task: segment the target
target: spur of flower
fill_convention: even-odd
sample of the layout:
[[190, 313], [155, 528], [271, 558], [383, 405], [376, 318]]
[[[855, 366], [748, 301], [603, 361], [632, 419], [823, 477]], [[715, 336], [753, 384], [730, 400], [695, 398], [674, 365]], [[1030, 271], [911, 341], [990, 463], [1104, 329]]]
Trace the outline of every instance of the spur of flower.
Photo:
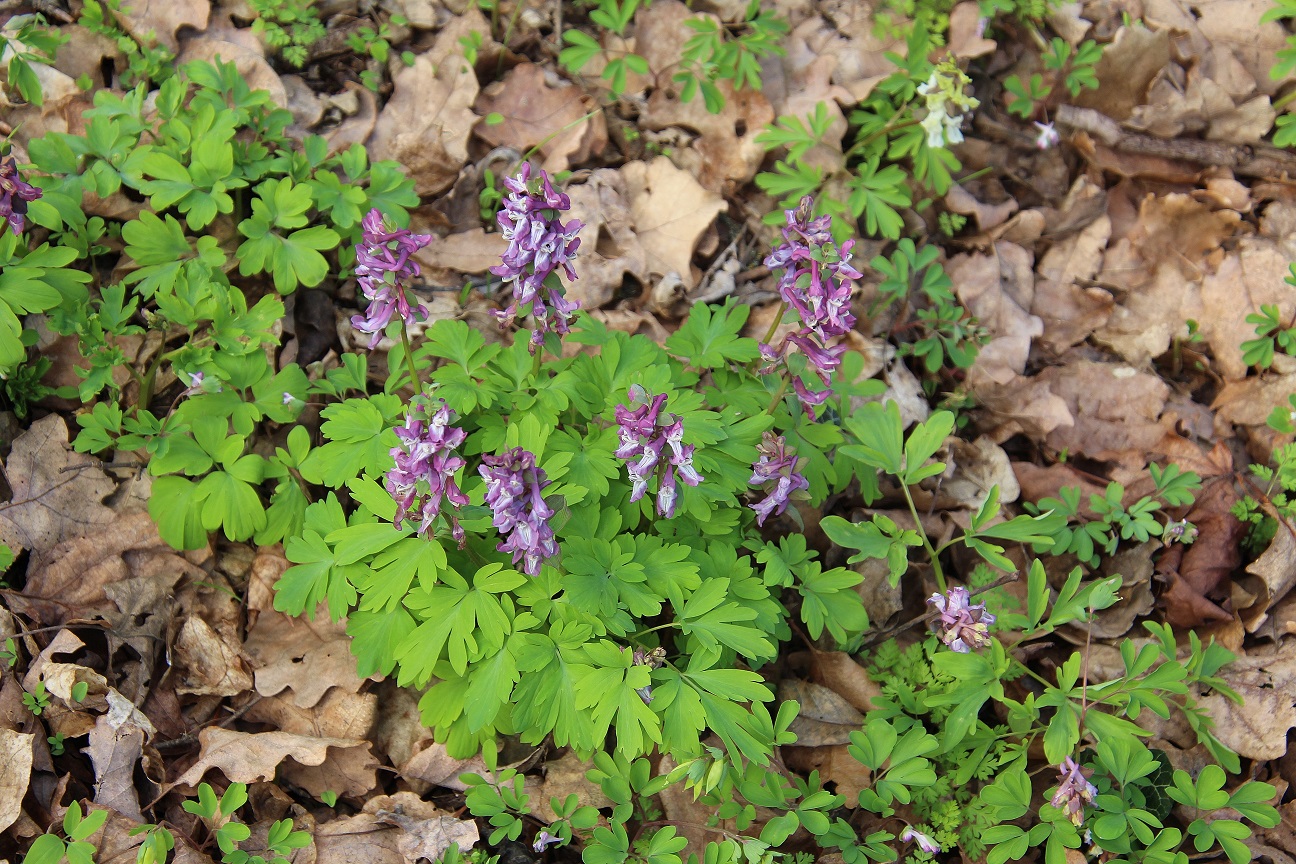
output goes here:
[[518, 446], [499, 456], [484, 455], [479, 472], [486, 482], [485, 502], [493, 511], [493, 526], [507, 538], [497, 547], [499, 551], [512, 553], [514, 564], [530, 577], [538, 575], [543, 562], [556, 556], [559, 550], [549, 521], [555, 513], [542, 496], [545, 488], [550, 484], [545, 471], [537, 466], [534, 454]]
[[[407, 409], [404, 425], [394, 430], [401, 444], [390, 450], [396, 465], [386, 474], [386, 488], [397, 504], [394, 524], [398, 529], [411, 514], [416, 514], [419, 535], [428, 535], [446, 500], [455, 507], [465, 506], [468, 500], [456, 483], [455, 476], [467, 463], [456, 451], [467, 435], [463, 430], [452, 426], [453, 415], [444, 400], [420, 396], [411, 401]], [[452, 511], [445, 514], [453, 536], [462, 546], [466, 534]]]
[[819, 378], [825, 389], [811, 391], [798, 374], [792, 377], [793, 389], [812, 416], [816, 408], [825, 402], [831, 393], [827, 388], [846, 348], [831, 342], [852, 330], [856, 320], [850, 309], [853, 284], [862, 274], [850, 263], [852, 240], [839, 247], [830, 235], [831, 217], [827, 215], [812, 219], [814, 199], [806, 195], [795, 209], [785, 211], [784, 241], [763, 262], [772, 270], [782, 270], [778, 285], [784, 308], [796, 311], [799, 324], [777, 344], [761, 343], [760, 349], [765, 365], [762, 371], [769, 372], [795, 354], [804, 356], [807, 369]]
[[967, 653], [974, 649], [986, 647], [992, 644], [987, 627], [995, 622], [996, 616], [986, 611], [985, 603], [971, 604], [969, 591], [962, 587], [954, 587], [943, 593], [935, 593], [926, 601], [939, 613], [932, 625], [947, 646], [955, 652]]
[[1086, 804], [1092, 804], [1097, 795], [1097, 789], [1088, 779], [1086, 769], [1082, 768], [1072, 757], [1068, 756], [1058, 768], [1060, 776], [1060, 784], [1051, 801], [1052, 806], [1065, 810], [1069, 819], [1078, 827], [1083, 823], [1083, 809]]
[[757, 523], [762, 526], [770, 515], [780, 515], [786, 511], [791, 497], [809, 489], [809, 482], [799, 471], [806, 460], [798, 460], [795, 452], [788, 449], [784, 437], [768, 431], [763, 434], [762, 443], [756, 447], [760, 458], [753, 465], [753, 472], [749, 484], [763, 489], [767, 493], [766, 498], [750, 506], [757, 514]]
[[24, 229], [28, 205], [42, 196], [42, 190], [23, 181], [19, 175], [16, 160], [11, 154], [0, 157], [0, 219], [4, 220], [15, 236], [21, 235]]
[[429, 311], [416, 297], [411, 305], [407, 282], [420, 275], [421, 269], [412, 256], [431, 242], [431, 235], [416, 234], [407, 229], [393, 229], [385, 224], [383, 214], [375, 207], [362, 220], [362, 236], [356, 247], [355, 273], [362, 293], [370, 301], [366, 312], [351, 319], [352, 326], [361, 333], [372, 334], [370, 350], [377, 345], [394, 315], [398, 315], [406, 328], [427, 318]]
[[902, 842], [906, 842], [911, 841], [915, 842], [922, 851], [934, 855], [941, 851], [940, 846], [929, 836], [915, 829], [911, 826], [906, 826], [899, 838]]
[[509, 243], [500, 263], [490, 271], [511, 285], [512, 295], [507, 308], [493, 312], [502, 326], [508, 326], [529, 306], [534, 325], [531, 339], [533, 352], [540, 346], [546, 333], [565, 334], [579, 304], [566, 298], [559, 271], [572, 281], [578, 278], [572, 263], [580, 244], [578, 233], [583, 225], [576, 219], [564, 224], [559, 220], [560, 212], [570, 209], [570, 198], [554, 188], [546, 172], [541, 169], [534, 177], [530, 163], [523, 163], [518, 176], [504, 179], [503, 185], [508, 192], [497, 218], [503, 236]]
[[639, 501], [646, 493], [653, 476], [659, 477], [656, 506], [658, 514], [666, 518], [674, 516], [678, 500], [678, 482], [695, 487], [704, 479], [691, 464], [695, 446], [683, 444], [683, 419], [674, 415], [661, 413], [668, 398], [665, 394], [653, 395], [637, 383], [629, 388], [627, 404], [620, 405], [615, 409], [620, 445], [614, 455], [626, 461], [628, 474], [632, 484], [630, 501]]

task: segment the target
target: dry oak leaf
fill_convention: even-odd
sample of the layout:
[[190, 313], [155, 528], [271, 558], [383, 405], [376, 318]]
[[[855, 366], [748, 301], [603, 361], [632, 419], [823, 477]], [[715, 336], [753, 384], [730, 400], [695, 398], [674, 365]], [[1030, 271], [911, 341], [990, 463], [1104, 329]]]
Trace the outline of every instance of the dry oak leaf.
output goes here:
[[155, 37], [158, 42], [173, 52], [177, 52], [180, 47], [175, 34], [182, 27], [191, 27], [200, 31], [207, 29], [212, 4], [206, 0], [133, 0], [129, 3], [124, 3], [114, 16], [125, 31], [139, 42], [147, 44]]
[[27, 791], [32, 771], [34, 735], [23, 733], [0, 727], [0, 832], [6, 831], [18, 818], [22, 811], [22, 802]]
[[1043, 321], [1044, 329], [1040, 341], [1053, 351], [1059, 353], [1083, 341], [1096, 329], [1106, 323], [1114, 302], [1111, 294], [1104, 289], [1079, 285], [1081, 280], [1091, 280], [1098, 271], [1111, 233], [1111, 220], [1105, 215], [1101, 215], [1083, 229], [1054, 244], [1043, 256], [1037, 268], [1038, 277], [1031, 311]]
[[461, 820], [439, 809], [410, 792], [401, 791], [389, 796], [378, 796], [366, 802], [365, 812], [370, 813], [380, 822], [398, 827], [402, 832], [397, 838], [397, 849], [410, 864], [419, 860], [440, 861], [449, 845], [456, 844], [462, 852], [470, 851], [480, 838], [475, 821], [471, 819]]
[[1244, 238], [1236, 253], [1224, 258], [1215, 273], [1206, 275], [1201, 284], [1201, 325], [1203, 336], [1211, 347], [1216, 367], [1226, 379], [1237, 380], [1246, 377], [1248, 368], [1243, 359], [1241, 343], [1255, 337], [1255, 325], [1247, 323], [1246, 316], [1260, 312], [1261, 305], [1271, 304], [1278, 307], [1280, 320], [1290, 321], [1296, 313], [1296, 288], [1284, 281], [1289, 274], [1289, 259], [1271, 240]]
[[103, 499], [115, 490], [115, 483], [87, 457], [69, 450], [67, 425], [59, 415], [51, 414], [36, 422], [15, 441], [4, 471], [14, 497], [0, 508], [0, 540], [17, 553], [25, 549], [40, 553], [47, 552], [60, 542], [104, 530], [117, 516], [102, 504]]
[[579, 163], [601, 153], [607, 142], [606, 121], [601, 112], [586, 117], [594, 106], [578, 87], [549, 77], [545, 69], [536, 64], [524, 63], [512, 69], [503, 80], [488, 86], [477, 100], [477, 111], [482, 115], [497, 113], [503, 117], [502, 123], [478, 127], [477, 134], [493, 146], [508, 146], [521, 151], [536, 145], [543, 157], [542, 167], [552, 173], [566, 170], [574, 163]]
[[1036, 379], [1048, 385], [1050, 391], [1064, 400], [1074, 419], [1074, 425], [1056, 427], [1046, 438], [1049, 448], [1074, 454], [1082, 453], [1096, 459], [1118, 460], [1127, 457], [1141, 466], [1146, 463], [1145, 454], [1152, 451], [1165, 433], [1158, 421], [1169, 394], [1169, 387], [1159, 377], [1122, 364], [1113, 364], [1063, 357], [1064, 365], [1047, 368]]
[[1281, 758], [1287, 751], [1287, 732], [1296, 725], [1296, 660], [1279, 655], [1275, 656], [1241, 656], [1218, 674], [1243, 698], [1240, 705], [1217, 693], [1213, 693], [1201, 699], [1199, 705], [1214, 721], [1214, 731], [1221, 742], [1244, 758], [1266, 761]]
[[282, 732], [246, 733], [215, 727], [206, 727], [199, 732], [200, 754], [198, 759], [173, 785], [196, 787], [208, 770], [218, 769], [232, 782], [252, 783], [272, 780], [280, 770], [284, 779], [294, 783], [314, 796], [329, 790], [345, 796], [359, 796], [376, 786], [376, 761], [369, 751], [369, 742], [359, 739], [314, 738]]
[[181, 694], [212, 696], [234, 696], [252, 688], [252, 676], [238, 646], [231, 644], [202, 618], [190, 616], [181, 628], [174, 647], [176, 659], [183, 672], [176, 689]]
[[647, 256], [637, 233], [626, 195], [626, 185], [620, 173], [611, 169], [597, 169], [584, 183], [566, 189], [571, 201], [571, 209], [564, 217], [580, 221], [579, 279], [565, 286], [568, 299], [579, 302], [582, 309], [590, 313], [608, 303], [620, 289], [628, 275], [642, 285], [649, 283]]
[[378, 695], [371, 693], [351, 693], [335, 687], [309, 708], [300, 707], [289, 697], [261, 697], [244, 715], [248, 721], [265, 724], [280, 731], [313, 738], [368, 739], [378, 719]]
[[307, 709], [317, 704], [330, 689], [337, 687], [351, 693], [358, 693], [364, 681], [357, 676], [357, 661], [351, 650], [344, 622], [334, 622], [329, 616], [317, 614], [313, 620], [303, 617], [291, 618], [271, 609], [261, 611], [242, 648], [255, 664], [255, 687], [262, 696], [275, 696], [291, 688], [293, 704]]
[[645, 251], [649, 273], [661, 276], [676, 273], [688, 290], [697, 284], [691, 263], [695, 247], [701, 235], [728, 206], [721, 196], [704, 188], [689, 173], [678, 168], [664, 155], [649, 162], [631, 162], [621, 168], [629, 198], [637, 236]]
[[1043, 333], [1043, 321], [1026, 311], [1032, 307], [1034, 288], [1033, 259], [1029, 251], [1010, 243], [995, 243], [991, 254], [960, 255], [950, 260], [947, 268], [958, 298], [990, 333], [990, 341], [982, 347], [969, 373], [969, 383], [974, 387], [983, 380], [1005, 385], [1024, 372], [1032, 340]]
[[437, 195], [452, 186], [468, 156], [467, 143], [477, 118], [471, 107], [478, 91], [477, 75], [462, 59], [448, 58], [438, 67], [425, 55], [416, 58], [414, 64], [399, 71], [394, 78], [394, 94], [379, 115], [369, 145], [371, 158], [396, 160], [405, 166], [415, 184], [415, 191], [422, 196]]

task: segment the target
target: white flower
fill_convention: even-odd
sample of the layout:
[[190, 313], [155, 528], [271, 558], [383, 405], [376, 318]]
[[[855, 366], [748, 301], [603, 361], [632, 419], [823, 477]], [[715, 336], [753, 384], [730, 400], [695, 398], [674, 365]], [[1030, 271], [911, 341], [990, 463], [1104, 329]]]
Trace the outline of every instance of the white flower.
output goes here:
[[1038, 132], [1035, 142], [1035, 146], [1041, 150], [1046, 150], [1060, 143], [1060, 137], [1052, 122], [1047, 123], [1033, 122]]

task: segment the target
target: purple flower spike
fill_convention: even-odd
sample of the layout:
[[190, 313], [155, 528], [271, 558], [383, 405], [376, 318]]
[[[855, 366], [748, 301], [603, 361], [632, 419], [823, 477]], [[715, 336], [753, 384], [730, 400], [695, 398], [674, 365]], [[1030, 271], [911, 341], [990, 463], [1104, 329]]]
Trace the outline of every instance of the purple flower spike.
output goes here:
[[[853, 282], [861, 278], [861, 273], [850, 264], [852, 240], [838, 248], [831, 235], [829, 215], [811, 219], [814, 198], [806, 196], [797, 208], [785, 211], [786, 225], [782, 233], [785, 242], [774, 250], [763, 262], [773, 270], [782, 270], [779, 286], [780, 295], [786, 306], [797, 313], [801, 324], [777, 345], [761, 344], [761, 353], [766, 363], [765, 372], [771, 371], [792, 352], [804, 354], [807, 366], [826, 386], [839, 365], [845, 346], [829, 346], [830, 341], [849, 332], [857, 322], [850, 309]], [[793, 382], [795, 391], [811, 415], [828, 397], [828, 391], [812, 391], [798, 378]]]
[[667, 399], [665, 394], [653, 396], [637, 383], [629, 388], [627, 404], [617, 406], [615, 414], [619, 427], [619, 447], [614, 454], [627, 462], [628, 475], [632, 483], [631, 501], [638, 501], [646, 494], [651, 479], [658, 474], [657, 513], [665, 518], [674, 516], [678, 498], [678, 481], [696, 487], [704, 479], [692, 464], [694, 446], [683, 444], [683, 419], [667, 413], [664, 418], [661, 413]]
[[[467, 462], [455, 452], [467, 436], [463, 430], [452, 427], [453, 417], [444, 400], [418, 397], [408, 407], [404, 426], [395, 430], [401, 444], [391, 450], [396, 466], [387, 473], [386, 488], [398, 505], [393, 523], [399, 529], [409, 514], [417, 510], [420, 520], [418, 534], [426, 536], [441, 511], [443, 499], [457, 507], [467, 505], [468, 499], [457, 486], [454, 476]], [[454, 538], [462, 546], [466, 535], [453, 514], [446, 514]]]
[[0, 219], [6, 220], [9, 227], [15, 236], [21, 235], [24, 229], [28, 203], [42, 197], [43, 191], [25, 182], [19, 177], [16, 159], [11, 156], [4, 156], [0, 161]]
[[770, 515], [781, 515], [788, 508], [790, 496], [809, 489], [808, 480], [798, 472], [799, 465], [795, 452], [788, 450], [784, 437], [767, 431], [763, 436], [762, 443], [756, 448], [761, 457], [753, 466], [753, 474], [748, 484], [761, 487], [768, 493], [765, 499], [751, 506], [758, 516], [758, 525], [762, 525]]
[[538, 575], [543, 562], [557, 555], [559, 550], [548, 521], [555, 513], [543, 499], [543, 490], [550, 484], [543, 469], [537, 467], [534, 454], [519, 447], [498, 456], [484, 456], [479, 472], [486, 482], [486, 503], [493, 511], [493, 525], [507, 538], [497, 547], [500, 552], [512, 552], [514, 565], [530, 576]]
[[971, 604], [969, 592], [964, 587], [953, 587], [943, 594], [935, 593], [926, 602], [940, 613], [934, 624], [944, 643], [953, 650], [960, 653], [969, 653], [972, 649], [987, 647], [992, 643], [987, 628], [996, 621], [996, 616], [986, 611], [985, 603]]
[[918, 831], [911, 826], [906, 826], [900, 837], [901, 842], [914, 841], [922, 851], [933, 855], [940, 852], [940, 847], [930, 836]]
[[523, 163], [519, 175], [504, 180], [503, 184], [509, 193], [497, 218], [503, 237], [510, 242], [500, 265], [491, 268], [492, 273], [512, 283], [512, 298], [506, 309], [494, 312], [502, 327], [511, 324], [528, 304], [536, 326], [532, 334], [532, 351], [536, 350], [547, 332], [562, 334], [569, 332], [569, 322], [580, 304], [567, 300], [556, 273], [560, 269], [570, 281], [578, 278], [572, 262], [581, 242], [577, 235], [582, 226], [577, 219], [563, 225], [559, 219], [559, 212], [570, 209], [570, 197], [555, 190], [546, 172], [542, 170], [533, 179], [531, 163]]
[[431, 243], [431, 235], [418, 235], [406, 229], [388, 230], [381, 212], [375, 207], [362, 220], [363, 239], [357, 244], [355, 271], [362, 293], [370, 302], [366, 314], [353, 316], [351, 320], [354, 329], [373, 336], [369, 346], [371, 350], [377, 345], [395, 313], [399, 315], [407, 327], [426, 319], [430, 311], [416, 299], [411, 307], [405, 282], [420, 275], [421, 269], [411, 255]]
[[1083, 823], [1083, 807], [1095, 800], [1097, 793], [1096, 787], [1088, 781], [1086, 771], [1069, 755], [1058, 768], [1060, 775], [1060, 785], [1051, 802], [1054, 807], [1065, 809], [1070, 820], [1078, 827]]

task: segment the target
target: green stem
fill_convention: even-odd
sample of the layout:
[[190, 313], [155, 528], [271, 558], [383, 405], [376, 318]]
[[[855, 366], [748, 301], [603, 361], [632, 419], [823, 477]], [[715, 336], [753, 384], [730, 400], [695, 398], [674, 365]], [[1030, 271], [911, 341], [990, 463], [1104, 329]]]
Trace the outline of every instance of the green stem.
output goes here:
[[921, 522], [912, 496], [907, 485], [901, 482], [900, 487], [903, 493], [911, 515], [915, 522], [916, 529], [929, 556], [939, 591], [943, 593], [947, 590], [946, 581], [939, 560], [939, 555], [933, 547]]
[[781, 301], [779, 309], [766, 334], [762, 342], [768, 345], [773, 338], [785, 315], [788, 305], [786, 301]]
[[408, 333], [406, 323], [402, 318], [401, 325], [401, 339], [408, 368], [411, 378], [411, 383], [416, 396], [422, 392], [422, 383], [412, 353], [411, 344]]
[[771, 415], [773, 415], [778, 406], [781, 402], [788, 388], [790, 379], [785, 375], [782, 379], [779, 387], [765, 413]]

